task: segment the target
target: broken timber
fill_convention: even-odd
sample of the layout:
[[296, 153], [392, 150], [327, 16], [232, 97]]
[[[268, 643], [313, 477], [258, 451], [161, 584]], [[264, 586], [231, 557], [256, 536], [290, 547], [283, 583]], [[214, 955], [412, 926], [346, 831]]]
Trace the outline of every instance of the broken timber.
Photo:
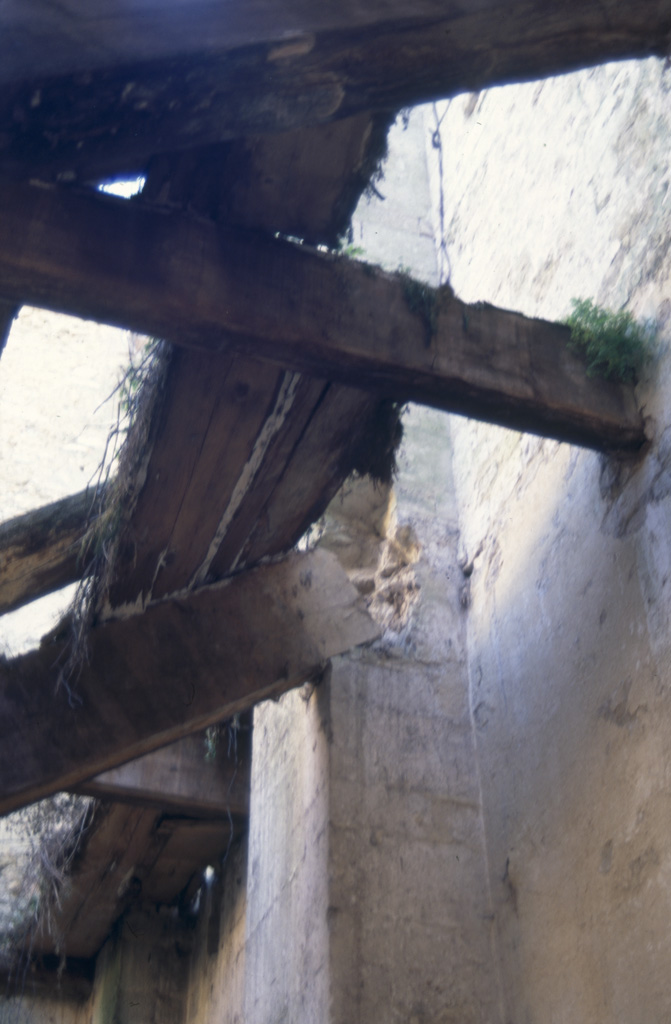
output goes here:
[[488, 0], [465, 4], [447, 0], [360, 0], [356, 2], [293, 0], [232, 0], [222, 5], [203, 0], [168, 5], [132, 0], [116, 5], [107, 0], [71, 0], [65, 5], [45, 0], [4, 0], [0, 17], [0, 161], [13, 170], [42, 167], [70, 179], [144, 168], [147, 158], [163, 150], [186, 148], [258, 132], [276, 132], [345, 117], [367, 110], [389, 110], [510, 81], [530, 80], [610, 60], [668, 53], [671, 18], [671, 0], [643, 0], [627, 5], [618, 0], [565, 0], [560, 6], [547, 0]]
[[93, 498], [91, 491], [83, 491], [0, 524], [0, 615], [13, 610], [37, 598], [48, 594], [81, 578], [86, 568], [80, 562], [81, 544], [89, 522]]
[[314, 677], [329, 657], [376, 638], [380, 632], [362, 607], [356, 593], [333, 556], [318, 551], [307, 555], [293, 554], [277, 563], [251, 570], [221, 584], [153, 605], [140, 614], [104, 624], [89, 631], [88, 657], [72, 684], [73, 694], [55, 690], [58, 664], [68, 652], [62, 643], [52, 643], [13, 661], [0, 660], [0, 813], [5, 813], [199, 730]]
[[430, 312], [415, 303], [407, 281], [366, 265], [291, 243], [106, 196], [5, 182], [0, 198], [0, 288], [9, 301], [32, 303], [152, 334], [188, 347], [247, 352], [281, 365], [369, 389], [401, 401], [411, 400], [507, 426], [607, 451], [634, 452], [645, 442], [643, 427], [632, 388], [587, 377], [583, 364], [567, 347], [569, 328], [482, 304], [465, 305], [446, 288], [429, 297]]

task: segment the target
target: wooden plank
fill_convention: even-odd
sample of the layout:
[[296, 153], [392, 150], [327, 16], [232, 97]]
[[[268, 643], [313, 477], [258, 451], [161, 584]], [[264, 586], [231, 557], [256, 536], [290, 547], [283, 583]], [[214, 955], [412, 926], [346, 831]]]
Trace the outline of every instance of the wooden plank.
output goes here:
[[224, 733], [212, 756], [208, 756], [205, 736], [201, 734], [191, 736], [99, 775], [75, 787], [75, 791], [102, 799], [151, 807], [175, 814], [228, 820], [229, 815], [247, 816], [249, 812], [249, 793], [251, 750], [248, 731], [239, 730], [235, 748], [229, 752], [227, 740]]
[[[290, 414], [271, 436], [261, 439], [268, 449], [252, 473], [248, 457], [256, 450], [265, 411], [271, 411], [284, 375], [280, 371], [246, 358], [182, 350], [177, 351], [168, 371], [161, 412], [152, 430], [153, 446], [145, 485], [120, 550], [111, 600], [116, 604], [134, 600], [140, 592], [154, 588], [157, 597], [184, 586], [215, 552], [207, 554], [213, 538], [224, 519], [233, 489], [245, 484], [237, 512], [231, 508], [225, 540], [232, 562], [218, 554], [216, 579], [226, 573], [254, 525], [254, 517], [271, 502], [273, 488], [293, 459], [292, 474], [300, 479], [301, 440], [330, 385], [307, 377], [293, 383]], [[249, 225], [283, 229], [295, 228], [300, 210], [300, 227], [321, 242], [341, 229], [380, 144], [380, 126], [367, 116], [320, 129], [249, 140], [231, 146], [221, 160], [211, 151], [157, 161], [146, 184], [154, 201], [194, 207], [199, 213], [235, 218]], [[0, 528], [0, 614], [80, 577], [75, 546], [83, 532], [87, 509], [85, 495], [73, 497]], [[338, 454], [351, 440], [338, 417], [329, 425], [322, 408], [318, 416], [320, 436], [329, 459], [312, 459], [308, 471], [313, 492], [307, 506], [318, 516], [348, 468]], [[293, 519], [288, 533], [275, 511], [276, 540], [268, 536], [274, 553], [291, 547], [299, 537], [302, 523], [288, 501]], [[339, 413], [364, 427], [360, 405], [374, 406], [374, 400], [357, 393]], [[288, 201], [298, 175], [308, 179], [299, 208], [291, 209]], [[341, 475], [333, 477], [332, 467], [337, 466]]]
[[671, 0], [641, 0], [633, 5], [617, 0], [567, 0], [559, 7], [548, 0], [483, 0], [466, 4], [453, 0], [362, 0], [345, 4], [332, 0], [317, 4], [304, 0], [232, 0], [223, 5], [204, 0], [166, 4], [137, 0], [120, 5], [108, 0], [73, 0], [55, 5], [49, 0], [5, 0], [0, 19], [0, 82], [2, 86], [0, 153], [6, 165], [23, 168], [43, 166], [71, 175], [143, 167], [151, 154], [259, 132], [285, 130], [377, 109], [388, 110], [509, 81], [529, 80], [608, 60], [667, 54], [671, 21]]
[[[15, 963], [5, 966], [0, 963], [0, 999], [28, 1000], [39, 999], [62, 1002], [85, 1003], [92, 993], [95, 970], [95, 961], [91, 959], [58, 956], [54, 954], [46, 954], [30, 961], [29, 965], [17, 967]], [[10, 1008], [6, 1006], [9, 1021], [16, 1019]], [[55, 1020], [50, 1013], [48, 1020]]]
[[149, 165], [141, 199], [160, 205], [192, 210], [217, 221], [299, 238], [312, 244], [324, 244], [334, 247], [348, 227], [357, 202], [385, 151], [390, 116], [367, 113], [334, 122], [271, 135], [251, 136], [225, 143], [154, 157]]
[[180, 345], [219, 351], [244, 351], [291, 368], [367, 388], [403, 401], [410, 400], [607, 451], [637, 451], [645, 440], [633, 388], [588, 378], [580, 360], [567, 349], [568, 328], [482, 304], [467, 306], [446, 289], [430, 300], [431, 326], [414, 289], [403, 278], [355, 262], [242, 230], [219, 227], [180, 213], [159, 212], [124, 200], [7, 182], [0, 195], [0, 285], [5, 296], [124, 326], [169, 339]]
[[68, 652], [57, 640], [13, 661], [0, 660], [0, 813], [5, 813], [57, 790], [69, 788], [86, 779], [199, 730], [312, 678], [329, 657], [379, 636], [379, 630], [369, 617], [333, 556], [317, 551], [307, 555], [293, 554], [279, 562], [246, 572], [219, 585], [150, 606], [143, 614], [106, 623], [89, 631], [88, 661], [83, 664], [70, 694], [55, 688], [58, 664]]
[[34, 938], [34, 951], [49, 954], [64, 946], [69, 956], [87, 958], [95, 955], [109, 933], [110, 925], [139, 893], [146, 862], [153, 863], [170, 836], [157, 833], [156, 826], [161, 815], [154, 810], [115, 804], [98, 808], [68, 882], [60, 907], [55, 907], [50, 920]]
[[327, 391], [288, 461], [277, 460], [278, 473], [266, 475], [250, 493], [240, 509], [239, 517], [231, 525], [211, 568], [212, 578], [219, 578], [231, 566], [240, 567], [254, 564], [264, 556], [277, 554], [296, 543], [312, 523], [320, 516], [351, 470], [352, 462], [351, 448], [367, 431], [378, 404], [374, 397], [360, 390], [333, 384]]
[[13, 322], [19, 311], [20, 307], [13, 303], [8, 303], [0, 301], [0, 357], [7, 343]]
[[80, 579], [85, 568], [80, 561], [81, 542], [88, 524], [93, 500], [91, 492], [86, 490], [0, 524], [0, 615]]
[[276, 402], [284, 375], [276, 366], [249, 359], [203, 352], [176, 352], [168, 373], [160, 418], [146, 476], [132, 520], [120, 540], [115, 572], [117, 579], [112, 586], [109, 599], [113, 607], [140, 599], [158, 598], [185, 587], [207, 554], [212, 538], [230, 502], [241, 473], [250, 458], [259, 435]]
[[8, 340], [14, 320], [18, 314], [20, 307], [14, 303], [10, 302], [4, 302], [0, 300], [0, 357], [1, 357]]

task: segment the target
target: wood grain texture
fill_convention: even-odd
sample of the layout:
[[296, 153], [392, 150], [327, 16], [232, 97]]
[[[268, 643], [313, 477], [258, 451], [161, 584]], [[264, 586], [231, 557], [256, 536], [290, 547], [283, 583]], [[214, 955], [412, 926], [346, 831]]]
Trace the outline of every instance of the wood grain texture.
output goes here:
[[89, 633], [88, 658], [73, 685], [73, 696], [55, 688], [58, 665], [66, 654], [62, 644], [54, 642], [13, 661], [0, 660], [0, 813], [5, 813], [48, 794], [63, 789], [229, 717], [270, 696], [278, 695], [314, 676], [328, 658], [379, 636], [379, 631], [361, 605], [355, 591], [333, 557], [317, 551], [307, 555], [292, 554], [282, 561], [240, 574], [223, 584], [151, 606], [144, 613], [96, 627]]
[[404, 279], [352, 261], [237, 229], [214, 225], [178, 212], [162, 212], [112, 197], [64, 192], [57, 188], [7, 183], [0, 196], [0, 286], [6, 298], [30, 302], [135, 329], [195, 348], [250, 354], [296, 370], [374, 390], [378, 394], [421, 403], [607, 451], [637, 451], [644, 442], [644, 431], [632, 388], [587, 377], [583, 364], [567, 349], [568, 328], [482, 304], [467, 306], [445, 289], [437, 298], [435, 330], [428, 332], [425, 317], [412, 309]]
[[227, 735], [223, 733], [212, 755], [208, 756], [205, 735], [194, 735], [101, 774], [75, 787], [76, 792], [103, 799], [162, 809], [169, 814], [226, 820], [232, 815], [247, 817], [249, 813], [249, 791], [251, 760], [250, 732], [241, 730], [230, 744]]
[[0, 524], [0, 614], [4, 614], [81, 578], [85, 568], [80, 561], [81, 545], [89, 520], [92, 501], [91, 491], [83, 491]]
[[609, 60], [667, 54], [671, 27], [671, 0], [642, 0], [624, 5], [618, 0], [567, 0], [559, 6], [546, 0], [481, 0], [467, 4], [454, 0], [361, 0], [345, 4], [330, 0], [317, 4], [302, 0], [279, 4], [264, 0], [231, 0], [224, 5], [207, 0], [161, 4], [146, 0], [115, 4], [108, 0], [70, 0], [56, 5], [48, 0], [5, 0], [0, 17], [0, 125], [0, 160], [24, 174], [28, 167], [83, 177], [145, 166], [150, 155], [256, 133], [280, 131], [351, 116], [364, 111], [393, 109], [506, 82], [533, 79]]

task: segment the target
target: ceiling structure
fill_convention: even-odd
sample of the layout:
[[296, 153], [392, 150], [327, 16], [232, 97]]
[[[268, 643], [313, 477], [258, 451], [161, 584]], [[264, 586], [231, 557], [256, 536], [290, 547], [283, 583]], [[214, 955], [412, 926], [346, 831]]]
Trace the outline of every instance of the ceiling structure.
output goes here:
[[[288, 554], [351, 472], [373, 468], [376, 449], [394, 442], [396, 404], [412, 400], [607, 451], [632, 454], [646, 442], [632, 388], [591, 380], [566, 346], [567, 328], [481, 305], [467, 307], [447, 288], [435, 292], [329, 252], [346, 229], [354, 206], [383, 153], [387, 127], [398, 107], [506, 81], [529, 79], [610, 59], [668, 53], [671, 36], [671, 0], [550, 2], [399, 0], [309, 3], [304, 0], [130, 0], [122, 6], [112, 0], [6, 0], [0, 16], [0, 338], [4, 342], [17, 307], [30, 302], [163, 337], [171, 346], [162, 385], [142, 446], [142, 472], [122, 510], [110, 579], [88, 634], [89, 659], [71, 684], [76, 700], [54, 686], [69, 644], [58, 632], [35, 653], [0, 663], [0, 813], [61, 789], [74, 788], [103, 798], [76, 866], [71, 898], [60, 914], [69, 954], [94, 957], [115, 918], [138, 891], [167, 903], [186, 891], [196, 870], [223, 851], [246, 815], [249, 749], [205, 767], [195, 800], [203, 740], [190, 735], [318, 674], [328, 658], [378, 634], [336, 561], [323, 553]], [[78, 578], [85, 571], [75, 554], [87, 527], [88, 497], [77, 495], [0, 527], [0, 614]], [[148, 176], [142, 195], [130, 202], [99, 194], [90, 183], [131, 172]], [[54, 952], [45, 933], [37, 950]]]

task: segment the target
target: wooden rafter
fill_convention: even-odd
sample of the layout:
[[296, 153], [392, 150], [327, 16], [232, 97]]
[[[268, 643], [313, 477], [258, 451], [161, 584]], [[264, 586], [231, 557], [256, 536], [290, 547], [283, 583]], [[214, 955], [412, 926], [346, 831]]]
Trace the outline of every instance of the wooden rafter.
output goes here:
[[41, 955], [62, 952], [64, 944], [70, 958], [89, 958], [96, 954], [109, 934], [110, 928], [128, 906], [143, 898], [149, 903], [172, 903], [192, 883], [192, 896], [200, 881], [200, 872], [209, 863], [217, 863], [244, 826], [237, 818], [210, 820], [195, 819], [122, 803], [103, 803], [96, 808], [92, 821], [87, 829], [59, 904], [54, 906], [48, 924], [32, 937], [32, 950]]
[[249, 790], [251, 759], [250, 732], [229, 727], [222, 727], [222, 733], [210, 740], [213, 753], [209, 755], [205, 736], [201, 734], [190, 736], [97, 776], [78, 785], [75, 791], [103, 799], [161, 809], [167, 813], [196, 817], [228, 820], [229, 814], [245, 818], [249, 815]]
[[6, 299], [30, 302], [154, 334], [185, 347], [252, 353], [281, 365], [376, 391], [402, 401], [409, 400], [608, 451], [636, 451], [644, 441], [642, 421], [631, 388], [588, 378], [580, 361], [567, 349], [568, 328], [482, 304], [467, 306], [447, 290], [428, 298], [400, 276], [276, 239], [217, 225], [177, 212], [167, 212], [109, 197], [6, 182], [0, 197], [0, 286]]
[[361, 606], [357, 594], [332, 556], [316, 551], [308, 555], [290, 555], [282, 561], [241, 574], [220, 585], [155, 604], [142, 614], [110, 622], [89, 631], [88, 656], [72, 683], [73, 695], [54, 690], [58, 667], [68, 650], [57, 640], [13, 661], [0, 660], [0, 814], [79, 782], [221, 720], [312, 678], [328, 658], [379, 636], [379, 630]]
[[7, 342], [13, 322], [20, 308], [12, 302], [8, 303], [0, 301], [0, 356], [1, 356]]
[[80, 559], [81, 545], [90, 516], [92, 497], [90, 491], [83, 491], [0, 524], [0, 614], [4, 614], [81, 578], [86, 570]]
[[466, 4], [450, 0], [366, 0], [345, 4], [335, 0], [312, 3], [307, 0], [232, 0], [223, 5], [204, 0], [169, 5], [142, 0], [118, 4], [105, 0], [71, 0], [64, 5], [42, 0], [5, 0], [0, 16], [1, 158], [6, 166], [51, 168], [67, 175], [100, 173], [144, 165], [154, 153], [259, 132], [286, 130], [375, 109], [387, 110], [508, 81], [529, 80], [608, 60], [668, 53], [671, 18], [670, 0], [643, 0], [631, 5], [617, 0], [567, 0], [559, 6], [546, 0], [487, 0]]

